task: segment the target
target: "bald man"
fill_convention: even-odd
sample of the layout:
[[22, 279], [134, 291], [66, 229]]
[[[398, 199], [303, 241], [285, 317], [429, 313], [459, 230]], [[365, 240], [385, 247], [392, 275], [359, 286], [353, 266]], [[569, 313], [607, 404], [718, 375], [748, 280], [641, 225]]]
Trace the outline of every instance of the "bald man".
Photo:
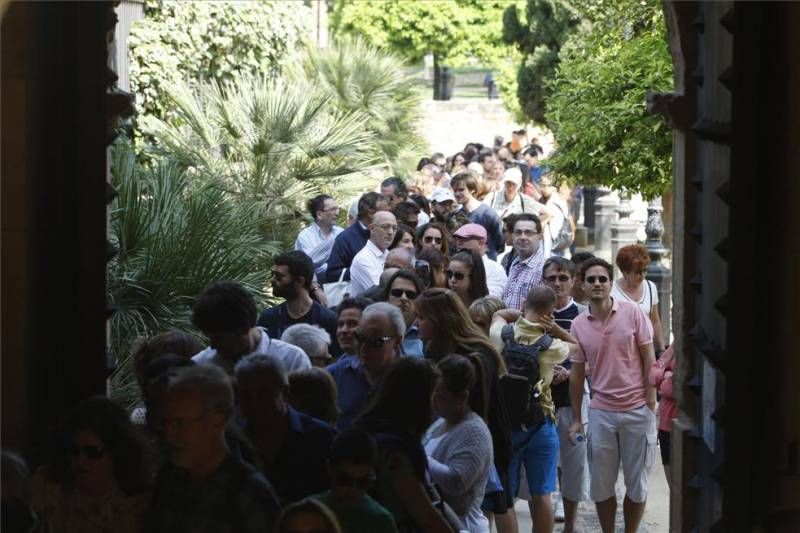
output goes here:
[[366, 290], [378, 284], [388, 253], [388, 248], [393, 240], [398, 228], [396, 217], [389, 211], [377, 211], [369, 225], [370, 236], [365, 246], [354, 257], [350, 271], [351, 279], [350, 296], [358, 296]]

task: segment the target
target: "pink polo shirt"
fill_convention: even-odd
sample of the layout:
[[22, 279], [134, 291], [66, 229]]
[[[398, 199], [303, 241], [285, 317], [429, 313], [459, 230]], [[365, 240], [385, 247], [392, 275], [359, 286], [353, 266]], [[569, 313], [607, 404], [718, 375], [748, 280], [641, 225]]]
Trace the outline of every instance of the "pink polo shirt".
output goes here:
[[637, 305], [631, 303], [613, 300], [612, 309], [606, 322], [592, 316], [590, 312], [591, 307], [573, 320], [570, 332], [578, 342], [578, 348], [572, 352], [571, 361], [577, 363], [586, 363], [586, 372], [590, 378], [592, 394], [590, 407], [611, 411], [627, 411], [636, 409], [646, 404], [646, 382], [647, 376], [643, 376], [643, 363], [639, 351], [639, 346], [652, 343], [652, 330], [649, 326], [647, 317]]

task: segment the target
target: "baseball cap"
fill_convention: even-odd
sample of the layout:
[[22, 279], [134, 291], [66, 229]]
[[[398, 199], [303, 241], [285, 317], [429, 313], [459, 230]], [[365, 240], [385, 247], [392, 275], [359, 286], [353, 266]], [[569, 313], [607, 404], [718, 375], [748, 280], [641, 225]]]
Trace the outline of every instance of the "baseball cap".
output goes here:
[[438, 187], [440, 188], [435, 189], [431, 195], [431, 201], [441, 203], [448, 201], [455, 201], [453, 193], [451, 189], [442, 187]]
[[505, 170], [502, 181], [505, 182], [511, 182], [519, 186], [522, 182], [522, 175], [520, 169], [516, 167], [512, 167], [506, 170]]
[[487, 241], [487, 233], [484, 227], [481, 225], [473, 223], [469, 223], [461, 226], [452, 234], [456, 237], [469, 238], [479, 238]]

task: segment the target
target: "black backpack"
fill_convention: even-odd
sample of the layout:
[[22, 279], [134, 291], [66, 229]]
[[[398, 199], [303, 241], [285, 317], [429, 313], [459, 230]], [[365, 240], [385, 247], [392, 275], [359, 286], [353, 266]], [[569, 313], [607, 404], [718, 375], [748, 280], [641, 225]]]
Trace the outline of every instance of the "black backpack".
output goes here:
[[502, 328], [501, 337], [504, 343], [502, 355], [506, 365], [508, 374], [502, 377], [501, 384], [507, 407], [512, 430], [525, 430], [537, 428], [544, 422], [545, 416], [539, 400], [540, 391], [537, 387], [540, 381], [538, 355], [549, 348], [553, 340], [550, 335], [545, 334], [532, 345], [519, 344], [514, 337], [514, 324], [508, 324]]

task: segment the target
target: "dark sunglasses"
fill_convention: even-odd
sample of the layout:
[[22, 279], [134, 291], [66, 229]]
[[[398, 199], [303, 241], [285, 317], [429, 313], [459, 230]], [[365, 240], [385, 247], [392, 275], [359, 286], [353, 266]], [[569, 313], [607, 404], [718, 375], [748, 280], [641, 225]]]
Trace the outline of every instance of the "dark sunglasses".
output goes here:
[[404, 294], [409, 300], [414, 300], [418, 295], [416, 291], [412, 290], [400, 289], [398, 288], [390, 290], [390, 295], [396, 298], [401, 298]]
[[552, 283], [553, 282], [557, 281], [566, 282], [570, 280], [570, 276], [565, 274], [560, 274], [562, 275], [553, 275], [545, 277], [545, 280]]
[[605, 276], [590, 276], [585, 278], [585, 281], [590, 284], [593, 284], [597, 282], [604, 284], [608, 282], [609, 278]]
[[373, 348], [381, 348], [388, 342], [394, 338], [393, 336], [371, 337], [367, 337], [356, 331], [354, 335], [358, 343], [367, 345]]
[[424, 238], [424, 242], [428, 244], [433, 243], [437, 244], [441, 244], [442, 240], [442, 238], [440, 237], [426, 236]]
[[101, 447], [97, 446], [78, 446], [73, 444], [70, 449], [70, 454], [74, 457], [81, 455], [91, 460], [99, 460], [103, 458], [105, 454], [105, 449]]
[[447, 270], [445, 273], [447, 279], [454, 278], [458, 281], [461, 281], [465, 279], [465, 274], [461, 272], [455, 272], [451, 270]]
[[334, 484], [341, 487], [351, 487], [362, 490], [367, 490], [375, 480], [375, 474], [363, 476], [351, 476], [345, 473], [339, 472], [334, 477]]

